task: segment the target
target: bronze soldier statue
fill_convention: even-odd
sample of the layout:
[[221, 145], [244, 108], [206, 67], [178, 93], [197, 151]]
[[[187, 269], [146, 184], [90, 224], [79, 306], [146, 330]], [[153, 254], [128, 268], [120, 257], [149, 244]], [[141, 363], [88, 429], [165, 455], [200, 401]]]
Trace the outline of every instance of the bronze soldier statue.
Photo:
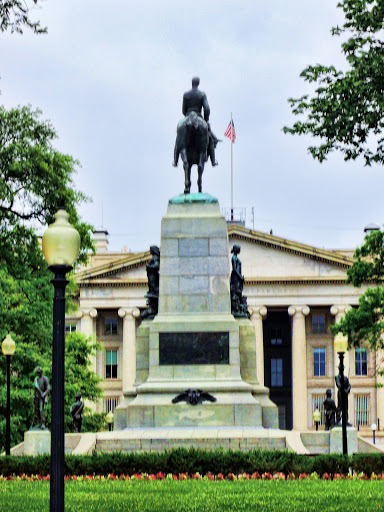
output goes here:
[[[342, 390], [341, 377], [339, 373], [335, 378], [336, 385], [338, 389], [337, 398], [338, 402], [337, 406], [336, 417], [337, 424], [341, 425], [342, 417], [341, 394]], [[348, 396], [351, 390], [351, 386], [348, 377], [344, 374], [344, 389], [346, 418], [347, 422], [347, 426], [353, 426], [348, 421]]]
[[70, 412], [72, 417], [73, 427], [73, 432], [75, 433], [79, 433], [81, 432], [82, 422], [82, 415], [84, 407], [84, 402], [81, 401], [81, 393], [77, 393], [75, 396], [76, 401], [71, 407]]
[[324, 412], [325, 416], [325, 430], [331, 430], [336, 424], [336, 410], [337, 410], [335, 402], [332, 398], [332, 390], [327, 388], [326, 393], [326, 398], [323, 403]]
[[34, 419], [33, 424], [37, 423], [38, 427], [43, 430], [46, 428], [46, 420], [44, 408], [46, 403], [48, 399], [48, 395], [50, 390], [48, 378], [43, 375], [42, 367], [36, 367], [36, 376], [34, 380]]

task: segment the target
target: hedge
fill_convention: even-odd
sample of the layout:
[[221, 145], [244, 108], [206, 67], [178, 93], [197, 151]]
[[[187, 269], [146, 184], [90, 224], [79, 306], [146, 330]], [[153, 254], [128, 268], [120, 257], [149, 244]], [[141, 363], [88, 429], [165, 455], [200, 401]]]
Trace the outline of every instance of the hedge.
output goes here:
[[[357, 473], [364, 473], [369, 477], [372, 473], [379, 474], [384, 473], [384, 454], [356, 454], [348, 457], [338, 454], [311, 456], [298, 454], [286, 451], [264, 451], [260, 450], [242, 451], [226, 451], [219, 449], [211, 451], [191, 448], [179, 448], [160, 453], [156, 452], [108, 453], [95, 453], [89, 456], [65, 455], [65, 474], [70, 475], [107, 475], [112, 473], [117, 476], [143, 473], [154, 474], [161, 472], [166, 474], [197, 473], [204, 475], [208, 473], [216, 474], [267, 473], [299, 474], [304, 473], [309, 474], [315, 472], [320, 475], [328, 473], [331, 477], [335, 474], [347, 474], [350, 469]], [[6, 476], [17, 475], [37, 475], [45, 476], [50, 473], [50, 456], [46, 455], [34, 456], [0, 457], [0, 475]]]

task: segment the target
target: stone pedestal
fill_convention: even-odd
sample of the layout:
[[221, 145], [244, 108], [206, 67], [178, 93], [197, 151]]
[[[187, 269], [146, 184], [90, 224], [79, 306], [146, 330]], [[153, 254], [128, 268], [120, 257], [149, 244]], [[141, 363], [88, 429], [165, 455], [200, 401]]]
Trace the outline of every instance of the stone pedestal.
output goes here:
[[[125, 392], [125, 399], [115, 411], [115, 429], [130, 427], [235, 426], [277, 428], [277, 407], [268, 399], [268, 390], [258, 383], [256, 373], [256, 348], [254, 327], [248, 319], [236, 320], [231, 313], [229, 284], [230, 278], [228, 238], [226, 220], [222, 217], [217, 199], [205, 194], [191, 194], [177, 197], [169, 201], [167, 213], [162, 221], [159, 302], [159, 312], [153, 321], [145, 321], [139, 329], [137, 337], [137, 378], [134, 388]], [[216, 402], [207, 402], [194, 406], [186, 402], [172, 403], [172, 399], [187, 389], [200, 389], [216, 397]]]
[[[343, 449], [342, 436], [342, 427], [334, 427], [330, 432], [330, 453], [342, 453]], [[347, 427], [347, 443], [348, 455], [358, 452], [358, 446], [357, 429], [353, 427]]]
[[49, 430], [30, 430], [24, 433], [24, 454], [33, 456], [42, 454], [46, 453], [50, 453], [51, 449], [51, 434]]

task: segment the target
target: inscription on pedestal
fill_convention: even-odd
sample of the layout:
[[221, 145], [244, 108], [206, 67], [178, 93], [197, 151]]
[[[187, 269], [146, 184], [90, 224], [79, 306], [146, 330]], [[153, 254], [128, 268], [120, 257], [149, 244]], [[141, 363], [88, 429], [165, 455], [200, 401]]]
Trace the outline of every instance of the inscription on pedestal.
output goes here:
[[229, 332], [170, 332], [168, 333], [159, 333], [159, 365], [212, 365], [229, 364]]

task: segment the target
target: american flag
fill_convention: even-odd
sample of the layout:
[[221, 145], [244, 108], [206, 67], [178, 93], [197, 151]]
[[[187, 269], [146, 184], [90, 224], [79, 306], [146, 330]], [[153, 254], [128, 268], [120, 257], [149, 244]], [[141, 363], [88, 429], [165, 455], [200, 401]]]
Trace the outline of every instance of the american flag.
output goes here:
[[235, 142], [236, 138], [236, 134], [234, 124], [232, 120], [229, 123], [227, 128], [224, 134], [227, 137], [233, 141], [231, 142]]

